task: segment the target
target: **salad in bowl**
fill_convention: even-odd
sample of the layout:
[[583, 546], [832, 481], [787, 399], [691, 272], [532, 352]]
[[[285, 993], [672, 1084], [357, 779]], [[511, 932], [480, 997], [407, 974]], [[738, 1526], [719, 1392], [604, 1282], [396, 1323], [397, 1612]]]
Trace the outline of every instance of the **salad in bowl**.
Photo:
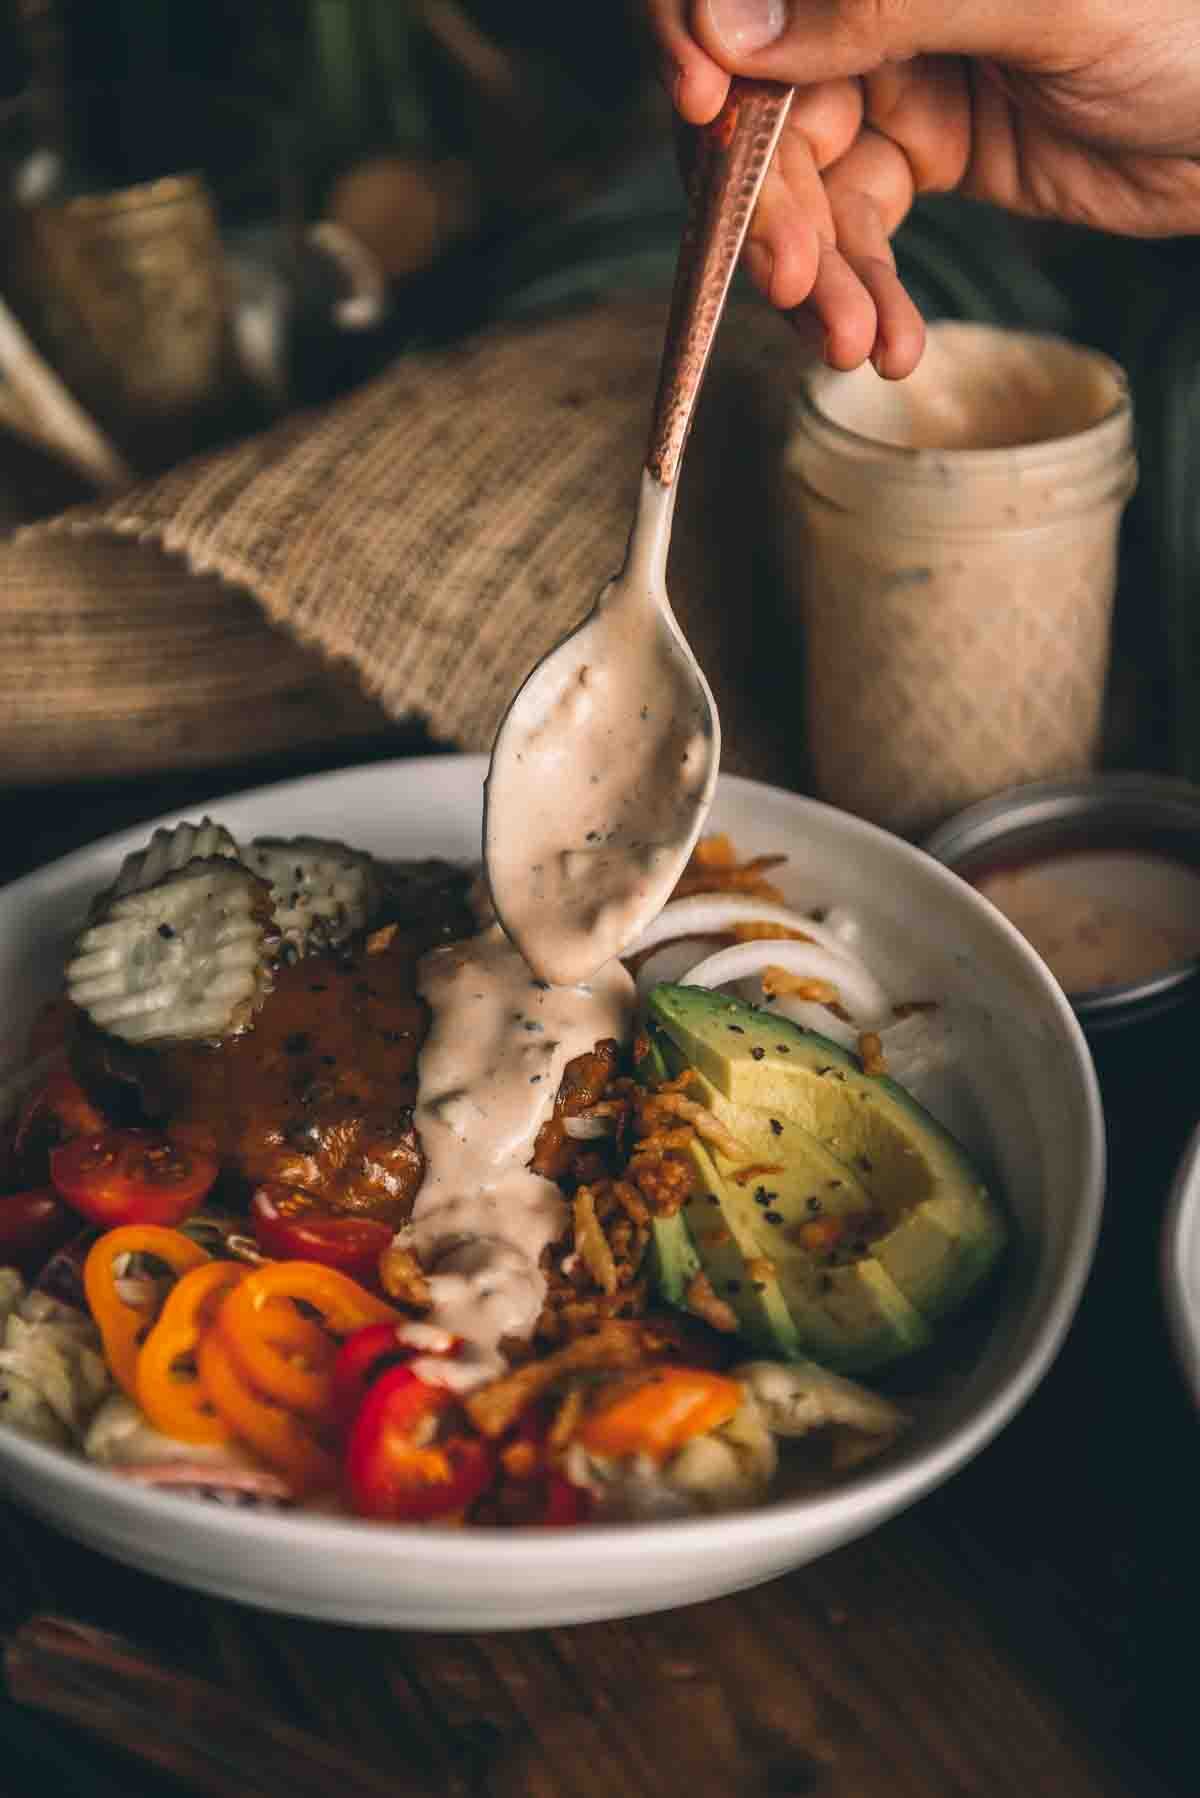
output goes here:
[[789, 900], [776, 882], [782, 854], [743, 858], [725, 834], [701, 839], [670, 901], [621, 957], [570, 988], [538, 980], [498, 927], [474, 868], [441, 858], [391, 862], [329, 838], [248, 835], [207, 818], [157, 830], [92, 897], [63, 961], [62, 991], [37, 1016], [8, 1107], [0, 1204], [0, 1422], [142, 1487], [239, 1506], [489, 1530], [565, 1529], [741, 1511], [772, 1498], [781, 1453], [802, 1453], [813, 1489], [832, 1489], [905, 1441], [904, 1369], [930, 1365], [1001, 1279], [1014, 1230], [976, 1131], [952, 1002], [875, 965], [854, 910]]

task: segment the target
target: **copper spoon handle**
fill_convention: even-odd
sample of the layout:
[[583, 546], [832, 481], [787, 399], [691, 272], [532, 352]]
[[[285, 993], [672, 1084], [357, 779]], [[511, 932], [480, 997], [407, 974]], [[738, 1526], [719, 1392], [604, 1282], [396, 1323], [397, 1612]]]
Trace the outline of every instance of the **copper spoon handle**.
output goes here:
[[690, 184], [688, 214], [679, 253], [646, 461], [648, 472], [662, 487], [670, 486], [677, 476], [690, 424], [730, 285], [758, 196], [794, 96], [794, 88], [771, 82], [734, 78], [722, 111], [702, 130]]

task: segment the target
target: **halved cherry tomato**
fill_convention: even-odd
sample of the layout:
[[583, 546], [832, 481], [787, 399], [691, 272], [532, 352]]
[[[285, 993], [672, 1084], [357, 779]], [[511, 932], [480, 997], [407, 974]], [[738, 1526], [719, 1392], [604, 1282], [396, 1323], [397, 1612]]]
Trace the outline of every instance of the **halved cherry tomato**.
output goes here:
[[461, 1511], [483, 1492], [494, 1476], [496, 1464], [492, 1445], [473, 1434], [457, 1430], [438, 1436], [438, 1428], [456, 1401], [448, 1389], [425, 1384], [408, 1366], [400, 1366], [384, 1373], [369, 1387], [352, 1427], [346, 1457], [346, 1493], [355, 1512], [363, 1516], [390, 1521], [425, 1521]]
[[67, 1203], [89, 1220], [107, 1228], [132, 1224], [175, 1225], [199, 1207], [217, 1177], [217, 1158], [196, 1150], [182, 1148], [151, 1132], [136, 1130], [110, 1130], [72, 1138], [50, 1154], [51, 1182]]
[[250, 1203], [250, 1217], [257, 1242], [266, 1254], [281, 1260], [306, 1260], [332, 1267], [367, 1285], [377, 1286], [379, 1257], [392, 1241], [394, 1229], [379, 1219], [330, 1213], [315, 1209], [307, 1196], [284, 1184], [273, 1183], [258, 1187]]
[[17, 1178], [30, 1184], [40, 1184], [47, 1179], [51, 1151], [73, 1137], [101, 1132], [106, 1128], [105, 1119], [67, 1068], [63, 1066], [50, 1074], [29, 1094], [21, 1108], [12, 1141], [12, 1164]]
[[0, 1196], [0, 1265], [16, 1267], [24, 1273], [39, 1269], [54, 1251], [63, 1245], [79, 1228], [79, 1220], [51, 1188], [40, 1188]]

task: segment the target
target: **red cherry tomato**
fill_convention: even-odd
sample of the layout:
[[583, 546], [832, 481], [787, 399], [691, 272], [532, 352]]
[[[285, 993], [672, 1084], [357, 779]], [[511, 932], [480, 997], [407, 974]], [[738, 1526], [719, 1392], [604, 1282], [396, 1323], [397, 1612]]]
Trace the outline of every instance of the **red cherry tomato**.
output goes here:
[[219, 1166], [215, 1157], [176, 1145], [147, 1131], [111, 1130], [72, 1139], [51, 1152], [50, 1167], [52, 1184], [65, 1201], [88, 1220], [107, 1228], [135, 1224], [176, 1225], [199, 1207], [216, 1179]]
[[447, 1412], [455, 1408], [455, 1397], [448, 1389], [425, 1384], [407, 1365], [384, 1372], [368, 1389], [351, 1429], [346, 1461], [346, 1482], [349, 1501], [358, 1515], [390, 1521], [426, 1521], [462, 1510], [479, 1496], [493, 1480], [496, 1464], [493, 1450], [485, 1440], [463, 1430], [436, 1434]]
[[106, 1129], [106, 1121], [71, 1073], [64, 1068], [52, 1073], [27, 1097], [20, 1111], [12, 1142], [12, 1161], [19, 1178], [31, 1184], [47, 1180], [50, 1153], [58, 1145], [76, 1136], [98, 1133]]
[[51, 1188], [42, 1188], [0, 1196], [0, 1266], [15, 1267], [24, 1273], [38, 1270], [79, 1228], [79, 1220]]
[[256, 1241], [267, 1255], [280, 1260], [304, 1259], [332, 1267], [369, 1286], [377, 1287], [379, 1257], [392, 1241], [394, 1229], [379, 1219], [318, 1211], [307, 1196], [281, 1184], [269, 1184], [258, 1188], [251, 1201], [250, 1214]]

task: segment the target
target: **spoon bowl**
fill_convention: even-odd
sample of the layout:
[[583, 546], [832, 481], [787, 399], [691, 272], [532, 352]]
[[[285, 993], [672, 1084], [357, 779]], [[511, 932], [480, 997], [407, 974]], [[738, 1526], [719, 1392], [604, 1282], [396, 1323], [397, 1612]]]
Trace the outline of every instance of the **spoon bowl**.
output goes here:
[[485, 870], [498, 920], [536, 975], [556, 986], [583, 983], [630, 942], [666, 902], [695, 845], [710, 807], [720, 764], [720, 725], [711, 690], [672, 612], [665, 582], [678, 470], [708, 360], [753, 209], [795, 91], [780, 84], [733, 80], [724, 108], [701, 135], [676, 273], [648, 450], [625, 562], [580, 625], [534, 668], [510, 705], [495, 738], [485, 793], [483, 846]]
[[484, 851], [489, 882], [499, 921], [535, 973], [552, 984], [576, 984], [618, 953], [666, 901], [698, 837], [712, 800], [720, 762], [720, 722], [711, 690], [670, 608], [664, 575], [675, 489], [658, 485], [647, 472], [624, 566], [580, 625], [536, 666], [517, 693], [497, 735], [485, 790]]

